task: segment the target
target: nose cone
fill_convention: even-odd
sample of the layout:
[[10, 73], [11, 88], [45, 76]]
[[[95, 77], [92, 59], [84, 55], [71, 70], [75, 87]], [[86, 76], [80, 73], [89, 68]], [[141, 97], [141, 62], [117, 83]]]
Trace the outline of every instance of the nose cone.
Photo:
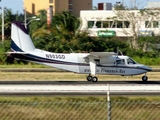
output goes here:
[[151, 68], [147, 66], [145, 66], [145, 69], [148, 71], [152, 71], [152, 68]]
[[147, 72], [152, 71], [152, 68], [149, 67], [145, 65], [140, 65], [139, 67], [143, 69], [144, 70], [149, 71]]
[[148, 71], [152, 71], [152, 68], [149, 67], [145, 65], [141, 64], [139, 64], [138, 67], [144, 70]]

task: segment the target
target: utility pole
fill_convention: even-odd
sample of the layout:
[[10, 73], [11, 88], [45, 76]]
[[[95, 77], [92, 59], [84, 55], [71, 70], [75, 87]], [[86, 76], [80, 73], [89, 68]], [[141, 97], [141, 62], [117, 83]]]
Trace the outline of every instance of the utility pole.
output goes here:
[[26, 12], [26, 8], [24, 6], [24, 23], [26, 29], [27, 27], [27, 19]]
[[6, 8], [2, 7], [1, 10], [2, 8], [2, 44], [4, 41], [4, 9]]
[[4, 40], [4, 8], [2, 8], [2, 43]]
[[24, 17], [24, 25], [26, 29], [27, 27], [27, 19], [26, 8], [24, 2], [24, 0], [23, 1], [23, 5]]

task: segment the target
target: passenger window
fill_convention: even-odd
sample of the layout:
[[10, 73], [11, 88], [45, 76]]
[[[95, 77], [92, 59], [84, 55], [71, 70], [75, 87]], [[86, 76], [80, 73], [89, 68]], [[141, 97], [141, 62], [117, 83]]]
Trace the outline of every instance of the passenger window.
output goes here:
[[125, 60], [123, 59], [119, 60], [116, 60], [116, 63], [119, 64], [123, 64], [124, 65], [125, 64]]
[[94, 59], [96, 63], [96, 64], [100, 64], [100, 59]]
[[124, 59], [121, 60], [123, 65], [124, 63], [125, 65], [125, 60]]
[[121, 64], [121, 60], [116, 60], [116, 62], [117, 64]]

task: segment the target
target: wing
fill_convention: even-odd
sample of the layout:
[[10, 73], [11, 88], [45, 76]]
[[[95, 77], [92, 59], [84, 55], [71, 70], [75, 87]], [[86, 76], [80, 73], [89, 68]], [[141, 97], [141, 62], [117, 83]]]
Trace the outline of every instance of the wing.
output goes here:
[[90, 54], [85, 57], [84, 58], [86, 62], [90, 64], [90, 66], [91, 74], [95, 76], [96, 74], [96, 69], [97, 63], [96, 65], [96, 60], [104, 57], [108, 57], [113, 55], [117, 55], [116, 54], [115, 52], [91, 52]]
[[93, 56], [100, 58], [104, 57], [113, 56], [111, 55], [116, 55], [116, 53], [114, 52], [91, 52], [90, 55]]
[[114, 55], [118, 55], [114, 52], [92, 52], [90, 53], [86, 56], [84, 58], [86, 63], [89, 63], [89, 58], [98, 59], [105, 57], [108, 57]]
[[110, 56], [118, 54], [114, 52], [91, 52], [90, 54], [83, 58], [87, 58], [91, 57], [96, 59], [97, 58], [101, 58]]

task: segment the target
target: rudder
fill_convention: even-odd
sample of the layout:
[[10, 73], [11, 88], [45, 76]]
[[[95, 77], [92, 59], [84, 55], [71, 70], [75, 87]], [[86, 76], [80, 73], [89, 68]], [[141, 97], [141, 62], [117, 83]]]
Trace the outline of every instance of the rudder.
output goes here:
[[34, 51], [35, 49], [35, 47], [29, 35], [27, 30], [25, 29], [24, 24], [23, 26], [21, 22], [13, 22], [11, 26], [11, 48], [13, 51], [17, 51], [21, 52], [28, 51], [28, 52], [30, 51]]

